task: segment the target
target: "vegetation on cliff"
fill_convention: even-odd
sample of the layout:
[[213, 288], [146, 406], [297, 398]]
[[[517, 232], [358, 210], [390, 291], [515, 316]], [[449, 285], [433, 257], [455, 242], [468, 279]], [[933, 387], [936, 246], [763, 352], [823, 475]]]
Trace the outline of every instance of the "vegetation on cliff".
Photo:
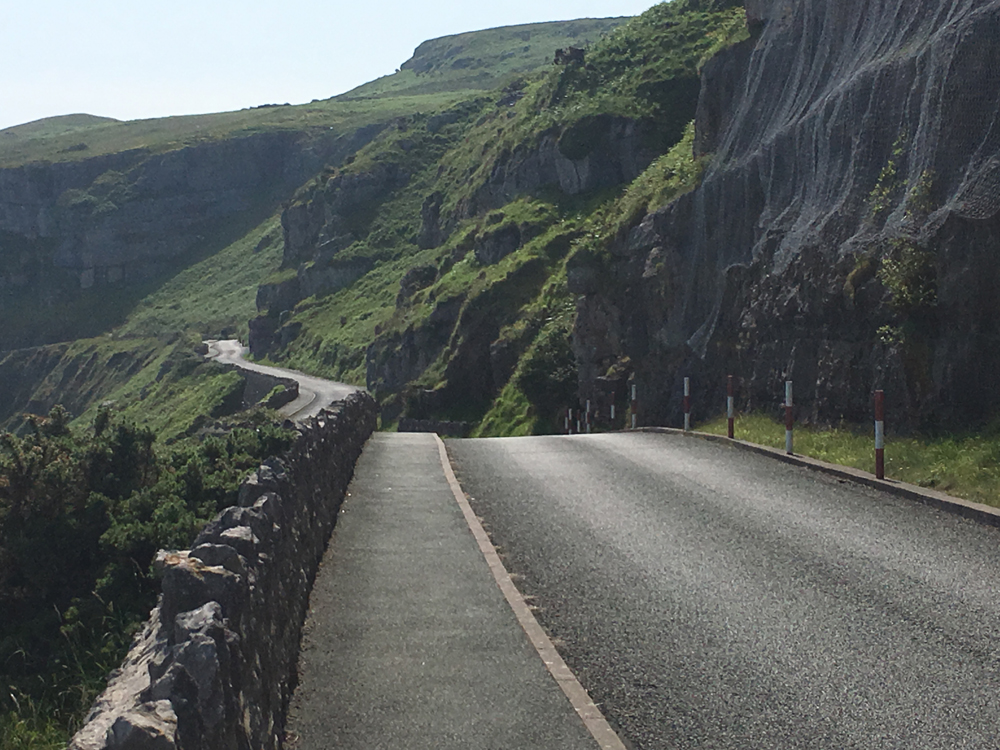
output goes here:
[[[398, 417], [458, 419], [480, 424], [477, 435], [554, 430], [556, 411], [575, 401], [575, 372], [571, 341], [574, 301], [567, 285], [566, 258], [589, 250], [603, 253], [607, 238], [629, 230], [648, 209], [658, 207], [697, 184], [702, 162], [694, 159], [691, 123], [697, 104], [699, 67], [712, 52], [746, 38], [745, 16], [739, 3], [680, 1], [660, 5], [621, 26], [587, 49], [583, 61], [568, 61], [516, 79], [492, 96], [473, 100], [438, 115], [409, 117], [382, 133], [347, 164], [325, 173], [301, 191], [285, 214], [285, 270], [276, 275], [250, 336], [253, 350], [275, 362], [366, 385], [379, 397], [386, 426]], [[309, 286], [314, 280], [360, 260], [371, 266], [358, 280]], [[363, 200], [363, 210], [341, 215], [341, 206]]]
[[121, 661], [133, 633], [155, 603], [158, 588], [150, 570], [156, 550], [184, 548], [219, 510], [235, 504], [238, 481], [263, 460], [288, 448], [295, 433], [275, 427], [268, 413], [257, 412], [222, 436], [166, 447], [158, 445], [155, 433], [105, 409], [98, 411], [89, 429], [72, 429], [67, 411], [56, 406], [47, 417], [30, 417], [24, 436], [0, 433], [0, 608], [4, 613], [0, 630], [0, 748], [37, 747], [63, 745], [99, 691], [108, 672]]

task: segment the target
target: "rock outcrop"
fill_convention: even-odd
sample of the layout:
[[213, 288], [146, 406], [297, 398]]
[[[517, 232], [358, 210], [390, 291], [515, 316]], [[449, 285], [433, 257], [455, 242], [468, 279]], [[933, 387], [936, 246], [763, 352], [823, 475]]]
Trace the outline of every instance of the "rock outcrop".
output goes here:
[[501, 154], [494, 165], [490, 178], [457, 208], [456, 217], [472, 217], [502, 206], [520, 196], [534, 194], [543, 187], [553, 186], [566, 195], [576, 195], [629, 182], [640, 174], [661, 152], [656, 146], [663, 138], [654, 122], [610, 115], [595, 115], [582, 118], [566, 128], [559, 128], [543, 134], [536, 145], [523, 145]]
[[166, 263], [200, 245], [215, 225], [254, 207], [264, 193], [280, 200], [336, 156], [358, 146], [352, 139], [327, 139], [291, 132], [251, 136], [183, 147], [161, 153], [134, 150], [75, 162], [28, 165], [0, 170], [0, 232], [29, 241], [49, 240], [53, 249], [47, 263], [76, 275], [81, 287], [138, 280], [158, 273]]
[[161, 552], [156, 562], [162, 573], [162, 597], [143, 631], [138, 635], [127, 658], [68, 747], [72, 750], [127, 748], [131, 750], [245, 750], [282, 747], [285, 715], [295, 685], [300, 636], [314, 577], [362, 446], [375, 427], [375, 404], [366, 393], [358, 393], [300, 428], [300, 439], [286, 456], [268, 461], [240, 487], [238, 506], [227, 509], [201, 532], [190, 551]]
[[259, 316], [250, 321], [250, 349], [254, 356], [263, 356], [289, 343], [298, 333], [297, 329], [284, 325], [281, 314], [292, 310], [302, 300], [313, 295], [330, 294], [347, 287], [373, 269], [374, 261], [364, 256], [341, 260], [338, 255], [364, 233], [366, 221], [395, 190], [406, 185], [411, 176], [396, 163], [384, 163], [363, 172], [340, 172], [322, 175], [300, 191], [296, 198], [282, 211], [283, 242], [282, 268], [285, 272], [280, 280], [262, 284], [258, 289], [256, 304]]
[[[18, 323], [0, 336], [0, 349], [19, 348], [98, 333], [86, 324], [69, 325], [47, 309], [60, 310], [85, 290], [111, 286], [130, 288], [179, 268], [196, 256], [227, 246], [273, 212], [282, 201], [329, 162], [337, 163], [372, 139], [384, 126], [371, 126], [345, 136], [325, 131], [280, 131], [184, 145], [160, 152], [138, 149], [76, 161], [35, 163], [0, 169], [0, 311]], [[46, 327], [30, 323], [32, 318], [46, 314], [58, 321]]]
[[821, 420], [868, 420], [872, 388], [884, 388], [897, 424], [946, 425], [956, 415], [977, 420], [1000, 409], [992, 378], [998, 366], [1000, 203], [1000, 2], [993, 0], [786, 1], [754, 0], [746, 4], [753, 38], [705, 65], [697, 123], [697, 149], [715, 154], [699, 189], [647, 217], [602, 258], [582, 259], [570, 279], [580, 297], [575, 335], [584, 398], [613, 363], [629, 361], [641, 390], [646, 423], [673, 423], [680, 418], [680, 378], [693, 375], [702, 416], [720, 411], [726, 373], [739, 376], [741, 405], [769, 409], [780, 401], [783, 380], [794, 379], [800, 415]]

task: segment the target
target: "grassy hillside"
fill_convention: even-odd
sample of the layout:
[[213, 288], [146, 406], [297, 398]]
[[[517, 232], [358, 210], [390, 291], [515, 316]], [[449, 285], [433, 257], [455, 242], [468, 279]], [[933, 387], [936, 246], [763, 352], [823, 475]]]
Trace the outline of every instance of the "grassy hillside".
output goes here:
[[465, 90], [491, 90], [507, 84], [514, 76], [544, 68], [552, 64], [555, 50], [572, 46], [588, 48], [627, 20], [627, 18], [608, 18], [521, 25], [448, 36], [428, 41], [419, 46], [411, 59], [404, 63], [396, 73], [365, 84], [335, 99], [341, 101]]
[[[0, 130], [0, 168], [38, 161], [70, 161], [135, 149], [159, 152], [191, 144], [277, 130], [307, 131], [324, 129], [347, 133], [369, 124], [415, 113], [441, 110], [474, 92], [492, 89], [512, 74], [550, 66], [555, 48], [594, 41], [625, 19], [580, 20], [479, 31], [425, 42], [396, 74], [387, 76], [340, 96], [301, 105], [269, 104], [233, 112], [124, 122], [84, 114], [57, 117]], [[454, 64], [460, 60], [470, 60], [469, 64]]]
[[329, 100], [296, 106], [271, 106], [226, 113], [141, 120], [125, 122], [101, 120], [69, 131], [58, 128], [39, 127], [22, 134], [7, 135], [18, 128], [0, 131], [0, 168], [38, 161], [62, 162], [144, 148], [154, 153], [195, 144], [278, 130], [305, 132], [334, 129], [345, 134], [366, 125], [421, 110], [431, 110], [446, 106], [462, 96], [459, 92], [441, 92], [437, 94], [346, 102]]
[[[701, 168], [693, 159], [691, 120], [697, 100], [699, 66], [714, 52], [746, 37], [743, 8], [735, 4], [676, 0], [625, 23], [592, 46], [585, 66], [553, 66], [506, 86], [506, 97], [490, 96], [443, 128], [426, 118], [410, 118], [403, 127], [384, 132], [349, 165], [321, 177], [296, 198], [303, 203], [320, 201], [332, 178], [370, 174], [389, 165], [403, 166], [410, 178], [406, 185], [379, 199], [366, 223], [352, 228], [353, 242], [329, 263], [360, 257], [372, 259], [375, 269], [347, 289], [305, 299], [291, 312], [281, 313], [282, 330], [291, 341], [270, 354], [273, 361], [368, 386], [381, 400], [387, 425], [396, 415], [461, 419], [478, 423], [481, 434], [505, 434], [554, 429], [555, 410], [574, 400], [576, 372], [570, 342], [574, 304], [566, 283], [566, 262], [577, 252], [600, 252], [607, 237], [628, 229], [651, 207], [657, 207], [697, 184]], [[501, 167], [557, 132], [560, 148], [587, 150], [590, 125], [606, 114], [648, 124], [652, 146], [662, 156], [632, 183], [571, 196], [550, 184], [528, 188], [505, 204], [469, 214], [468, 207]], [[441, 244], [427, 249], [419, 246], [424, 200], [439, 194], [444, 235]], [[497, 262], [483, 261], [478, 250], [508, 232], [520, 235], [517, 248]]]

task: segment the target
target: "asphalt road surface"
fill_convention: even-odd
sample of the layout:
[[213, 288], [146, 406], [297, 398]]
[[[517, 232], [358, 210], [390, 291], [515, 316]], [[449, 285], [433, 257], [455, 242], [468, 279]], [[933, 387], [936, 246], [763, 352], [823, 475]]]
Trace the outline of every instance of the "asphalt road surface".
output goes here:
[[246, 361], [243, 356], [247, 350], [238, 340], [205, 341], [209, 348], [208, 358], [227, 364], [231, 364], [243, 369], [273, 375], [278, 377], [295, 379], [299, 384], [299, 397], [278, 411], [290, 419], [299, 421], [315, 416], [324, 408], [336, 401], [342, 400], [359, 389], [356, 387], [307, 375], [297, 371], [266, 366]]
[[863, 748], [998, 748], [1000, 738], [1000, 530], [731, 447], [673, 435], [626, 433], [602, 435], [447, 441], [457, 476], [523, 593], [539, 608], [536, 613], [569, 665], [626, 743], [638, 749]]

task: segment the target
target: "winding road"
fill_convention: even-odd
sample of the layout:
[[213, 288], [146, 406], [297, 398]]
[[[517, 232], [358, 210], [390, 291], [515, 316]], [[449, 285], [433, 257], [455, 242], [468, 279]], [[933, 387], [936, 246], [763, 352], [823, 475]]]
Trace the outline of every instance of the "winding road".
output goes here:
[[295, 421], [301, 421], [317, 415], [323, 409], [335, 401], [342, 400], [360, 388], [312, 376], [296, 371], [262, 365], [246, 361], [243, 356], [248, 350], [237, 340], [210, 340], [205, 342], [208, 347], [207, 358], [226, 364], [230, 364], [242, 369], [283, 378], [292, 378], [299, 383], [299, 397], [278, 411], [284, 416]]

